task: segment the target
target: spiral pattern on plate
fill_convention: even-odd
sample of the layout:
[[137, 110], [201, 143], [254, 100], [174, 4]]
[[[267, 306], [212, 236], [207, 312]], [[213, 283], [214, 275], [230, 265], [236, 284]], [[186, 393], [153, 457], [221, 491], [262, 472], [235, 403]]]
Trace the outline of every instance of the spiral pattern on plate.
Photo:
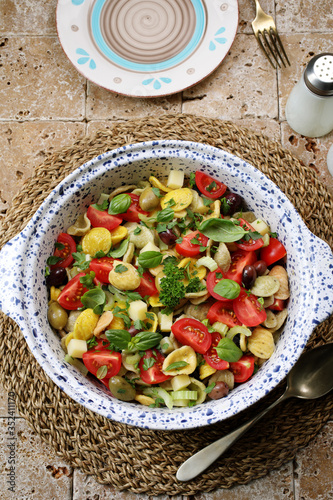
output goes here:
[[[192, 0], [98, 0], [94, 5], [100, 4], [98, 21], [102, 43], [95, 39], [100, 49], [104, 44], [121, 59], [142, 65], [156, 64], [176, 57], [188, 47], [197, 29], [197, 13]], [[107, 51], [103, 50], [105, 56]]]

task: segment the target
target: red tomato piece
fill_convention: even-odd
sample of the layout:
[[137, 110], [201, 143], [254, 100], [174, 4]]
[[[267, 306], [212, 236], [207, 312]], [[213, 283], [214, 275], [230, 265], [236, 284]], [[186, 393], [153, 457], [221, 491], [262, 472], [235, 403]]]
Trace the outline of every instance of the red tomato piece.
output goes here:
[[147, 296], [152, 297], [150, 296], [157, 295], [159, 293], [155, 285], [155, 278], [147, 271], [143, 273], [139, 287], [133, 291], [140, 293], [141, 297], [143, 298]]
[[149, 212], [142, 210], [139, 204], [139, 196], [131, 193], [125, 193], [127, 194], [131, 197], [132, 201], [132, 202], [128, 209], [125, 213], [121, 214], [118, 216], [123, 218], [121, 219], [131, 222], [140, 222], [139, 213], [145, 215], [145, 216], [149, 216]]
[[[167, 380], [171, 377], [163, 373], [162, 370], [162, 366], [165, 358], [160, 352], [156, 350], [148, 349], [144, 355], [141, 359], [139, 363], [140, 375], [142, 381], [148, 384], [158, 384]], [[149, 368], [145, 369], [146, 366], [150, 366]]]
[[63, 289], [59, 297], [58, 298], [58, 302], [64, 309], [69, 310], [76, 310], [83, 306], [80, 298], [89, 290], [83, 286], [80, 282], [80, 278], [86, 275], [83, 271], [69, 281]]
[[246, 326], [253, 327], [257, 326], [266, 320], [267, 315], [265, 310], [263, 306], [259, 303], [256, 296], [252, 294], [248, 294], [243, 291], [241, 291], [240, 295], [233, 301], [233, 305], [234, 311], [239, 321]]
[[254, 371], [254, 357], [249, 355], [245, 355], [236, 362], [231, 362], [230, 365], [229, 370], [233, 372], [234, 376], [235, 383], [240, 383], [244, 382], [250, 378]]
[[103, 227], [111, 231], [116, 228], [122, 223], [122, 218], [118, 217], [120, 216], [111, 215], [106, 211], [102, 211], [97, 209], [91, 205], [88, 208], [87, 212], [87, 216], [91, 223], [92, 227]]
[[211, 334], [212, 338], [212, 343], [209, 349], [203, 356], [205, 360], [209, 365], [217, 370], [221, 370], [228, 369], [229, 367], [229, 362], [228, 362], [224, 360], [220, 359], [217, 353], [216, 348], [221, 339], [221, 335], [217, 332], [214, 332]]
[[248, 265], [253, 265], [257, 261], [257, 257], [255, 251], [249, 251], [239, 250], [232, 253], [231, 258], [231, 264], [227, 272], [224, 273], [224, 279], [230, 279], [236, 282], [241, 285], [242, 281], [242, 274], [244, 267]]
[[75, 241], [69, 234], [65, 233], [60, 233], [57, 239], [57, 243], [58, 243], [64, 246], [63, 248], [58, 248], [56, 247], [53, 255], [62, 259], [50, 267], [53, 268], [57, 267], [61, 267], [65, 268], [70, 266], [73, 261], [72, 253], [76, 252], [76, 245]]
[[227, 189], [226, 185], [204, 173], [199, 171], [195, 172], [195, 181], [198, 188], [202, 194], [208, 198], [213, 199], [217, 199], [221, 197]]
[[[236, 246], [242, 250], [249, 251], [254, 251], [262, 247], [264, 243], [262, 238], [259, 238], [255, 240], [251, 238], [248, 240], [243, 239], [239, 241], [241, 242], [235, 242]], [[240, 222], [240, 226], [249, 231], [250, 231], [254, 232], [255, 230], [247, 221], [239, 217], [238, 221]]]
[[95, 276], [97, 280], [101, 283], [109, 283], [109, 274], [112, 269], [113, 269], [113, 265], [114, 259], [111, 257], [104, 257], [100, 258], [92, 259], [89, 266], [91, 270], [95, 272]]
[[175, 248], [178, 253], [187, 257], [194, 257], [200, 254], [201, 250], [201, 246], [206, 246], [208, 242], [208, 237], [207, 237], [198, 231], [194, 231], [184, 236], [181, 243], [177, 243]]
[[230, 299], [225, 298], [215, 292], [214, 293], [214, 288], [218, 282], [222, 279], [225, 279], [225, 276], [223, 272], [219, 268], [214, 271], [208, 273], [206, 280], [207, 289], [211, 296], [213, 297], [228, 307], [231, 304], [232, 300]]
[[118, 374], [121, 367], [122, 359], [121, 354], [117, 352], [109, 350], [104, 348], [100, 350], [89, 350], [82, 355], [82, 360], [89, 372], [96, 376], [99, 369], [103, 366], [107, 366], [107, 372], [103, 380], [108, 379]]
[[275, 238], [271, 237], [268, 246], [265, 247], [261, 249], [260, 255], [261, 259], [265, 261], [268, 266], [276, 262], [284, 257], [287, 253], [286, 249], [282, 243], [278, 240]]
[[171, 329], [176, 339], [184, 345], [187, 345], [193, 348], [195, 352], [202, 354], [206, 353], [210, 346], [212, 341], [212, 338], [206, 326], [198, 320], [190, 318], [184, 318], [177, 321], [172, 325]]
[[282, 311], [285, 307], [285, 302], [284, 300], [275, 298], [274, 301], [274, 302], [270, 307], [269, 305], [268, 309], [278, 311]]
[[239, 326], [242, 324], [237, 318], [232, 308], [232, 300], [227, 306], [220, 301], [214, 303], [210, 308], [207, 314], [207, 317], [212, 326], [216, 322], [220, 322], [226, 324], [230, 328], [235, 326]]

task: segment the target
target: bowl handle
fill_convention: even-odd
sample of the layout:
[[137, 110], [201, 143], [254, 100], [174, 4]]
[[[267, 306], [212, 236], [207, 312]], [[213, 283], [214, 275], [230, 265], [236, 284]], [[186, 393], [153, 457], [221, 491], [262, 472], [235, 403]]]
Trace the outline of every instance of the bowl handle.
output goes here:
[[314, 318], [313, 323], [318, 324], [325, 320], [333, 311], [333, 255], [329, 245], [326, 242], [319, 238], [315, 237], [314, 245], [310, 247], [310, 261], [313, 265], [314, 284], [316, 282], [317, 294], [314, 298]]
[[0, 310], [7, 315], [19, 323], [19, 318], [22, 317], [22, 299], [24, 295], [24, 292], [21, 281], [21, 275], [22, 265], [24, 261], [24, 246], [26, 243], [26, 238], [24, 238], [23, 233], [20, 233], [5, 244], [0, 252]]

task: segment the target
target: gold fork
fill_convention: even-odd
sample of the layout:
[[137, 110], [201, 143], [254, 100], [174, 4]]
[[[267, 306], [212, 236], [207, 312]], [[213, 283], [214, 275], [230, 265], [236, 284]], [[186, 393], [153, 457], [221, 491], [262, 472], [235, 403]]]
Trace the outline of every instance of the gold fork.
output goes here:
[[258, 0], [254, 0], [256, 5], [256, 16], [252, 24], [252, 28], [259, 44], [272, 66], [276, 69], [277, 65], [281, 67], [280, 61], [286, 68], [286, 62], [289, 66], [290, 63], [277, 31], [275, 23], [272, 17], [266, 14], [262, 9]]

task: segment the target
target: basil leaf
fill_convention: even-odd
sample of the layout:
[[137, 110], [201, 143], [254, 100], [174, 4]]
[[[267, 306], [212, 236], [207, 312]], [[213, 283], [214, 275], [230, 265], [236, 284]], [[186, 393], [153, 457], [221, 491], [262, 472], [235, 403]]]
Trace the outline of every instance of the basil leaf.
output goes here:
[[170, 222], [174, 217], [174, 210], [171, 208], [166, 208], [160, 211], [159, 211], [156, 218], [157, 222]]
[[142, 366], [144, 371], [146, 371], [153, 366], [156, 362], [156, 360], [152, 357], [150, 358], [145, 358]]
[[109, 205], [109, 204], [108, 200], [105, 200], [101, 203], [103, 204], [93, 204], [92, 207], [100, 211], [106, 211], [108, 209]]
[[114, 197], [111, 201], [109, 206], [108, 213], [111, 215], [116, 215], [118, 214], [125, 213], [131, 204], [132, 201], [130, 196], [126, 193], [122, 193]]
[[93, 281], [95, 277], [95, 273], [94, 271], [90, 271], [92, 272], [86, 274], [86, 275], [81, 277], [79, 281], [82, 284], [87, 288], [93, 288], [94, 286], [94, 285]]
[[171, 363], [164, 371], [178, 370], [186, 366], [188, 366], [188, 364], [190, 364], [185, 361], [179, 361], [177, 362]]
[[239, 360], [243, 355], [243, 351], [235, 345], [235, 343], [230, 339], [226, 337], [222, 338], [216, 348], [215, 347], [218, 357], [221, 359], [230, 362], [235, 362]]
[[140, 254], [138, 258], [138, 262], [141, 267], [146, 268], [153, 268], [158, 266], [162, 261], [163, 256], [160, 252], [152, 251], [148, 251]]
[[233, 300], [234, 299], [238, 297], [240, 292], [240, 285], [236, 282], [230, 279], [221, 279], [215, 286], [213, 290], [213, 291], [219, 295], [224, 298]]
[[46, 260], [47, 265], [51, 266], [56, 264], [60, 261], [64, 259], [62, 257], [54, 256], [50, 256], [47, 260], [47, 262]]
[[129, 238], [128, 238], [124, 240], [123, 240], [117, 248], [108, 252], [107, 256], [115, 258], [119, 258], [123, 257], [127, 250], [129, 243]]
[[120, 273], [127, 272], [128, 270], [128, 268], [122, 264], [118, 264], [115, 268], [114, 270], [116, 273]]
[[112, 347], [113, 348], [117, 350], [123, 350], [128, 348], [128, 345], [131, 340], [131, 336], [129, 332], [127, 330], [117, 329], [110, 329], [105, 332], [105, 334]]
[[215, 241], [227, 243], [239, 240], [248, 232], [240, 226], [236, 224], [231, 220], [216, 218], [212, 218], [202, 222], [199, 227], [199, 231], [209, 238]]
[[91, 308], [95, 314], [102, 314], [104, 306], [106, 302], [106, 295], [104, 291], [100, 288], [99, 287], [89, 290], [81, 297], [81, 301], [84, 307], [87, 308]]
[[59, 242], [56, 242], [55, 244], [55, 248], [59, 249], [60, 250], [64, 249], [65, 247], [65, 245]]
[[138, 333], [131, 339], [131, 343], [134, 345], [131, 347], [137, 349], [135, 350], [144, 351], [150, 349], [158, 345], [162, 339], [162, 335], [156, 332], [144, 331]]

